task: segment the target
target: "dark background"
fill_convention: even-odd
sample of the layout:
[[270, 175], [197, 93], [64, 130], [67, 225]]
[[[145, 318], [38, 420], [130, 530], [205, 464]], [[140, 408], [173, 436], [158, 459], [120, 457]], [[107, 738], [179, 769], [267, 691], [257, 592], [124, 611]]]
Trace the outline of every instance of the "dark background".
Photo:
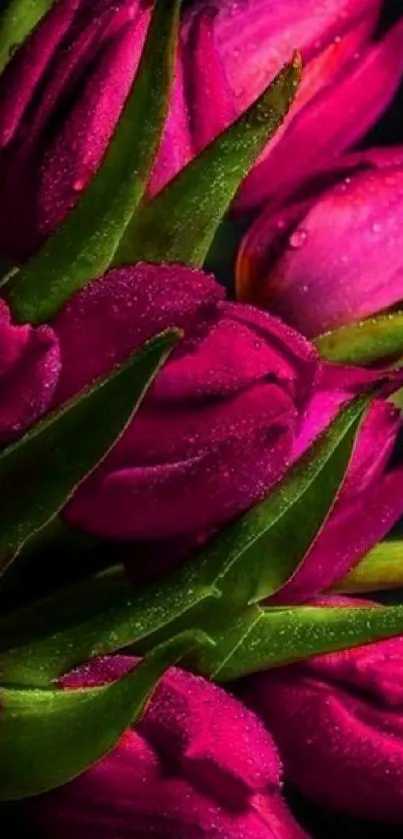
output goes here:
[[[288, 791], [288, 797], [299, 820], [313, 839], [373, 839], [403, 839], [403, 826], [390, 827], [361, 822], [345, 818], [334, 813], [326, 812], [304, 801], [292, 791]], [[383, 118], [366, 138], [365, 145], [380, 145], [403, 142], [403, 86]], [[1, 830], [3, 835], [11, 835], [15, 833], [35, 839], [41, 839], [33, 837], [25, 822], [24, 809], [21, 805], [8, 805], [0, 808]], [[382, 24], [382, 30], [403, 15], [403, 0], [385, 0]], [[0, 0], [0, 10], [6, 6], [5, 0]], [[199, 0], [185, 0], [187, 6]], [[376, 789], [372, 792], [376, 795]]]

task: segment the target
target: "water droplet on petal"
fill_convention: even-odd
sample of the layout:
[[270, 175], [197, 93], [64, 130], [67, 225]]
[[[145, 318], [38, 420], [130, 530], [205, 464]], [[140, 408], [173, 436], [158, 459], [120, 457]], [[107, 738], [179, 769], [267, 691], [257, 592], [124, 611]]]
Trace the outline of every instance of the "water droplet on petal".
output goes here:
[[308, 238], [308, 234], [306, 230], [302, 229], [298, 229], [289, 237], [289, 246], [294, 249], [299, 249], [303, 247], [307, 242]]
[[79, 192], [83, 191], [86, 186], [88, 182], [88, 178], [86, 176], [82, 176], [78, 178], [73, 182], [73, 189], [75, 192]]

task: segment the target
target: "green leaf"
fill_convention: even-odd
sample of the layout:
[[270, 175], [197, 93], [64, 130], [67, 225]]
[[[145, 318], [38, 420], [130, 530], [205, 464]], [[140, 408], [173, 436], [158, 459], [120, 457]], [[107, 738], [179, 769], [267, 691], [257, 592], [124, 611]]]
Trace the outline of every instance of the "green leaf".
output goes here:
[[317, 337], [315, 343], [321, 356], [331, 361], [343, 363], [362, 365], [370, 364], [383, 359], [387, 359], [403, 355], [403, 311], [383, 314], [347, 325]]
[[218, 681], [228, 681], [257, 671], [289, 664], [321, 654], [339, 651], [399, 635], [403, 632], [403, 606], [390, 607], [360, 608], [299, 607], [262, 609], [255, 606], [235, 620], [216, 636], [212, 633], [215, 646], [203, 651], [199, 663], [199, 668], [202, 673]]
[[301, 62], [298, 53], [292, 62], [285, 67], [257, 101], [233, 124], [195, 158], [150, 202], [142, 204], [128, 228], [114, 258], [114, 265], [130, 264], [134, 261], [165, 262], [182, 262], [196, 266], [202, 265], [221, 221], [242, 181], [269, 140], [282, 122], [295, 96], [300, 78]]
[[187, 654], [196, 651], [210, 640], [198, 632], [174, 638], [167, 644], [155, 649], [138, 665], [119, 680], [101, 687], [78, 690], [0, 689], [1, 717], [0, 740], [0, 800], [13, 800], [38, 794], [63, 784], [79, 774], [111, 750], [127, 727], [140, 718], [146, 705], [165, 670]]
[[334, 590], [340, 593], [361, 593], [388, 590], [395, 588], [403, 588], [403, 541], [384, 541], [375, 546], [359, 564], [349, 572], [343, 580], [336, 585]]
[[38, 323], [50, 319], [69, 298], [91, 280], [102, 275], [112, 263], [113, 257], [124, 232], [146, 187], [161, 138], [167, 111], [173, 71], [179, 12], [179, 0], [158, 0], [134, 85], [102, 165], [65, 221], [53, 234], [38, 253], [24, 266], [9, 284], [8, 293], [15, 318], [22, 322]]
[[231, 621], [231, 615], [245, 608], [248, 603], [270, 595], [289, 578], [311, 543], [328, 512], [343, 476], [352, 448], [357, 427], [368, 400], [367, 396], [359, 399], [343, 412], [309, 453], [294, 468], [282, 484], [263, 502], [212, 540], [185, 568], [142, 589], [136, 595], [122, 580], [105, 592], [102, 581], [93, 581], [26, 609], [0, 622], [1, 648], [0, 667], [4, 681], [40, 685], [45, 684], [65, 670], [96, 655], [114, 651], [147, 640], [147, 644], [166, 638], [172, 631], [180, 631], [197, 626], [210, 632], [217, 619], [217, 599], [222, 598], [218, 611]]
[[163, 630], [165, 638], [181, 630], [180, 620], [185, 629], [197, 625], [192, 616], [196, 607], [201, 606], [207, 601], [213, 604], [219, 594], [214, 589], [192, 584], [183, 584], [181, 575], [173, 574], [164, 582], [160, 582], [136, 592], [119, 574], [114, 578], [108, 575], [65, 591], [49, 599], [41, 601], [2, 619], [0, 623], [0, 670], [3, 683], [36, 686], [45, 686], [71, 668], [96, 656], [113, 652], [150, 637]]
[[41, 19], [50, 9], [55, 0], [11, 0], [2, 14], [0, 20], [0, 72], [2, 72], [13, 55], [16, 48], [25, 40]]
[[103, 458], [126, 428], [152, 380], [178, 340], [179, 332], [172, 330], [157, 337], [111, 374], [47, 417], [15, 443], [0, 453], [0, 571], [4, 570], [29, 537], [46, 525], [66, 503], [79, 483], [88, 475]]
[[284, 585], [297, 569], [328, 516], [344, 478], [353, 449], [357, 432], [370, 397], [366, 395], [358, 398], [337, 417], [330, 427], [295, 465], [289, 471], [282, 482], [270, 493], [266, 499], [217, 535], [198, 556], [198, 564], [204, 585], [213, 585], [223, 592], [226, 600], [239, 607], [265, 599]]

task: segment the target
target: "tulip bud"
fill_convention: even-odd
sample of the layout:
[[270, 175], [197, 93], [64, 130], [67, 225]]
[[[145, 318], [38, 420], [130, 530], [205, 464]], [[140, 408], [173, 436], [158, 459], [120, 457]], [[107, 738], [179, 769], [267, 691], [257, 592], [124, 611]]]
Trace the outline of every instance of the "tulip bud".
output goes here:
[[58, 314], [52, 324], [61, 346], [61, 370], [56, 399], [60, 404], [115, 365], [156, 332], [174, 325], [185, 330], [185, 338], [160, 374], [129, 429], [103, 463], [78, 490], [66, 510], [67, 521], [106, 538], [150, 540], [190, 537], [221, 525], [264, 496], [286, 469], [299, 419], [311, 395], [318, 363], [314, 349], [303, 338], [266, 314], [222, 300], [225, 291], [210, 277], [183, 266], [140, 266], [112, 271], [80, 292]]
[[252, 225], [245, 238], [239, 255], [237, 272], [238, 294], [243, 300], [252, 300], [277, 313], [305, 334], [313, 336], [373, 314], [400, 301], [403, 295], [403, 263], [400, 245], [400, 211], [403, 195], [402, 149], [392, 149], [388, 151], [358, 154], [350, 160], [340, 161], [340, 175], [335, 171], [336, 183], [321, 193], [318, 189], [312, 198], [291, 205], [275, 215], [268, 206]]
[[[65, 786], [34, 799], [26, 805], [31, 824], [40, 829], [42, 837], [70, 838], [73, 832], [78, 837], [137, 837], [141, 835], [189, 839], [195, 836], [225, 839], [275, 839], [303, 839], [304, 835], [281, 799], [281, 775], [280, 762], [272, 739], [253, 713], [228, 694], [206, 681], [179, 670], [171, 669], [157, 689], [140, 723], [126, 733], [112, 752], [78, 778]], [[133, 666], [133, 658], [120, 656], [95, 661], [63, 678], [65, 689], [98, 685], [115, 679]]]

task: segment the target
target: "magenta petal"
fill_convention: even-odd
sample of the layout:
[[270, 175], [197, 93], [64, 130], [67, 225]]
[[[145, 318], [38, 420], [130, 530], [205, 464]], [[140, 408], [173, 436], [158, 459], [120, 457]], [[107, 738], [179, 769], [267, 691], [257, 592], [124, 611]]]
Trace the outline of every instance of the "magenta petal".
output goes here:
[[[385, 371], [371, 370], [345, 365], [333, 364], [325, 362], [321, 364], [317, 374], [314, 390], [305, 408], [293, 446], [293, 461], [297, 460], [312, 444], [337, 416], [341, 409], [347, 405], [354, 397], [371, 387], [382, 382], [385, 378]], [[392, 370], [390, 381], [394, 381], [395, 374]]]
[[0, 80], [0, 97], [1, 101], [0, 122], [0, 148], [6, 146], [12, 139], [19, 125], [20, 121], [54, 54], [72, 22], [75, 13], [82, 0], [61, 0], [51, 10], [37, 28], [26, 44], [19, 50], [14, 59], [7, 67]]
[[346, 477], [332, 511], [313, 545], [294, 576], [274, 598], [276, 602], [289, 603], [302, 602], [329, 588], [340, 580], [376, 544], [384, 537], [403, 513], [403, 469], [399, 467], [385, 474], [385, 470], [401, 423], [400, 417], [389, 403], [378, 401], [372, 405], [359, 436]]
[[284, 388], [294, 399], [297, 407], [304, 409], [309, 402], [312, 392], [312, 388], [321, 372], [321, 365], [314, 346], [300, 334], [277, 318], [250, 306], [226, 303], [226, 309], [234, 320], [251, 328], [256, 337], [255, 344], [255, 350], [261, 351], [263, 339], [270, 342], [271, 362], [267, 370], [267, 374], [275, 377]]
[[[205, 531], [224, 523], [258, 501], [282, 475], [290, 455], [295, 412], [291, 402], [276, 385], [259, 384], [232, 398], [230, 405], [225, 402], [185, 409], [179, 407], [177, 412], [158, 410], [152, 415], [145, 405], [126, 434], [103, 465], [79, 489], [66, 509], [65, 516], [70, 523], [109, 538], [143, 540], [182, 536], [184, 532]], [[163, 461], [142, 465], [145, 456], [152, 457], [159, 436]], [[173, 444], [183, 449], [183, 459], [171, 460]], [[148, 449], [141, 433], [141, 427], [153, 440], [147, 438]]]
[[10, 315], [6, 304], [0, 299], [0, 443], [5, 443], [22, 433], [49, 408], [57, 384], [60, 368], [59, 345], [54, 331], [47, 325], [35, 329], [28, 325], [14, 327], [10, 321]]
[[80, 97], [75, 99], [73, 107], [53, 142], [47, 149], [43, 160], [42, 177], [37, 200], [40, 207], [41, 235], [45, 236], [60, 223], [68, 211], [72, 208], [91, 177], [98, 169], [119, 118], [137, 70], [150, 16], [145, 14], [125, 26], [104, 48], [101, 56], [92, 73], [85, 82]]
[[[324, 214], [335, 189], [337, 194], [346, 193], [346, 213], [351, 213], [354, 189], [350, 185], [364, 173], [370, 175], [373, 170], [403, 169], [403, 146], [397, 146], [373, 148], [351, 152], [338, 157], [327, 170], [305, 184], [302, 193], [310, 197], [299, 197], [282, 207], [276, 209], [271, 203], [267, 203], [248, 228], [239, 248], [236, 264], [236, 287], [238, 299], [252, 302], [270, 310], [278, 305], [286, 317], [293, 321], [293, 284], [290, 277], [290, 290], [287, 284], [289, 278], [283, 280], [280, 271], [277, 278], [276, 267], [277, 260], [281, 267], [284, 250], [286, 261], [299, 258], [297, 252], [308, 243], [306, 233], [305, 220], [310, 218], [311, 209], [316, 216], [316, 206], [322, 207], [321, 201], [325, 201]], [[354, 208], [358, 219], [361, 204], [361, 213], [365, 213], [365, 199]], [[389, 182], [393, 172], [385, 172], [385, 180]], [[312, 264], [313, 284], [316, 280], [315, 265]], [[299, 289], [299, 296], [305, 295], [305, 289]], [[301, 320], [300, 327], [305, 330], [305, 322]], [[346, 257], [343, 253], [343, 273]], [[312, 295], [308, 304], [312, 309]]]
[[[151, 10], [141, 11], [138, 0], [107, 0], [97, 3], [82, 0], [74, 15], [72, 2], [68, 5], [69, 13], [60, 19], [67, 3], [63, 0], [52, 11], [6, 68], [3, 87], [0, 79], [0, 142], [1, 147], [2, 118], [7, 136], [13, 126], [13, 141], [0, 154], [0, 177], [3, 187], [3, 198], [0, 204], [0, 249], [15, 261], [22, 262], [33, 252], [73, 206], [92, 174], [97, 170], [121, 111], [136, 70]], [[25, 94], [15, 95], [14, 86]]]
[[336, 171], [339, 167], [342, 173], [349, 169], [353, 174], [355, 170], [369, 168], [388, 168], [392, 167], [403, 166], [403, 145], [397, 145], [392, 146], [374, 147], [351, 152], [344, 155], [337, 159], [335, 163]]
[[[275, 670], [252, 678], [246, 687], [249, 702], [273, 732], [285, 764], [286, 773], [292, 784], [318, 804], [362, 818], [402, 824], [403, 815], [402, 775], [403, 771], [403, 638], [398, 638], [335, 654], [322, 656], [300, 665]], [[336, 597], [326, 605], [342, 605]], [[349, 606], [362, 603], [349, 598]]]
[[159, 376], [129, 428], [99, 469], [80, 487], [65, 511], [68, 522], [108, 538], [143, 540], [193, 540], [198, 532], [207, 535], [260, 499], [281, 476], [290, 459], [297, 422], [310, 397], [318, 369], [318, 356], [310, 343], [275, 318], [250, 307], [222, 302], [223, 290], [211, 277], [182, 266], [139, 265], [110, 272], [75, 296], [56, 317], [54, 324], [60, 343], [63, 367], [56, 400], [61, 402], [106, 371], [158, 331], [173, 325], [185, 329], [185, 337]]
[[[281, 768], [279, 758], [269, 735], [254, 716], [233, 697], [203, 678], [195, 676], [176, 668], [171, 668], [162, 679], [142, 720], [137, 724], [136, 729], [143, 737], [156, 747], [161, 748], [169, 755], [177, 754], [189, 779], [203, 777], [205, 784], [220, 793], [220, 773], [223, 780], [233, 781], [240, 794], [246, 794], [250, 791], [263, 792], [267, 787], [279, 785]], [[129, 656], [118, 655], [101, 657], [75, 669], [62, 678], [61, 682], [64, 688], [72, 689], [110, 683], [131, 669], [137, 660]], [[236, 724], [238, 735], [237, 742], [228, 740], [228, 723]], [[214, 776], [205, 771], [205, 764], [210, 763]]]
[[184, 52], [184, 68], [187, 87], [187, 97], [195, 154], [203, 149], [206, 145], [235, 119], [237, 115], [233, 94], [227, 81], [223, 64], [215, 43], [214, 21], [219, 10], [204, 9], [194, 17], [186, 37]]
[[370, 315], [401, 300], [403, 296], [403, 258], [400, 242], [401, 221], [403, 201], [403, 166], [366, 171], [359, 173], [325, 193], [311, 208], [290, 236], [287, 248], [275, 263], [266, 280], [268, 294], [276, 311], [308, 335], [314, 335], [356, 319]]
[[243, 210], [261, 203], [266, 199], [277, 202], [284, 200], [298, 185], [302, 180], [327, 167], [333, 161], [334, 156], [344, 151], [361, 137], [384, 111], [397, 89], [403, 73], [403, 52], [401, 48], [403, 37], [403, 21], [400, 21], [384, 38], [380, 43], [371, 47], [364, 56], [359, 56], [347, 65], [344, 71], [330, 84], [325, 86], [289, 123], [287, 131], [262, 163], [253, 170], [243, 185], [239, 205]]
[[133, 267], [113, 270], [75, 295], [56, 317], [54, 327], [60, 342], [63, 368], [57, 397], [59, 401], [64, 401], [123, 359], [155, 334], [170, 327], [182, 328], [191, 334], [203, 332], [208, 324], [217, 317], [217, 304], [224, 295], [224, 291], [210, 276], [183, 266], [139, 264]]
[[182, 30], [177, 63], [175, 82], [171, 97], [170, 111], [165, 129], [164, 137], [156, 162], [150, 189], [152, 195], [157, 192], [183, 167], [237, 116], [232, 93], [226, 81], [225, 73], [214, 41], [214, 27], [215, 9], [202, 7], [191, 19], [190, 23]]
[[339, 582], [366, 554], [369, 550], [383, 538], [402, 516], [403, 510], [403, 469], [396, 469], [378, 480], [377, 484], [362, 492], [356, 499], [344, 504], [341, 496], [330, 518], [294, 578], [276, 597], [277, 602], [288, 603], [303, 602], [317, 592], [327, 589]]
[[155, 162], [148, 193], [152, 195], [158, 192], [190, 161], [194, 154], [193, 139], [191, 135], [189, 115], [187, 106], [184, 73], [184, 53], [183, 46], [179, 42], [176, 64], [175, 78], [171, 94], [169, 111], [164, 130], [162, 142]]
[[72, 94], [77, 93], [76, 85], [80, 82], [91, 67], [111, 40], [117, 36], [125, 26], [140, 18], [140, 12], [135, 16], [133, 4], [124, 0], [120, 0], [120, 6], [111, 4], [111, 0], [102, 4], [105, 9], [98, 3], [96, 16], [89, 16], [86, 25], [83, 19], [83, 6], [81, 5], [81, 14], [74, 21], [63, 49], [58, 49], [43, 79], [40, 99], [31, 113], [27, 114], [23, 124], [23, 140], [21, 144], [20, 157], [23, 161], [36, 141], [41, 143], [43, 153], [48, 145], [46, 137], [40, 137], [47, 127], [51, 132], [52, 124], [58, 109]]
[[235, 268], [235, 277], [237, 298], [243, 302], [251, 302], [268, 310], [272, 308], [276, 293], [276, 289], [270, 278], [273, 267], [281, 254], [290, 234], [306, 216], [314, 202], [314, 197], [303, 200], [298, 200], [276, 211], [271, 205], [265, 206], [253, 220], [242, 240], [238, 251]]
[[239, 110], [248, 106], [277, 73], [297, 47], [301, 52], [306, 63], [336, 40], [336, 50], [343, 35], [365, 20], [367, 36], [371, 30], [380, 8], [380, 0], [328, 0], [319, 7], [316, 0], [305, 0], [304, 4], [296, 0], [288, 0], [287, 4], [279, 0], [223, 0], [223, 2], [211, 4], [219, 10], [215, 25], [217, 43], [230, 86], [233, 91]]
[[[114, 750], [81, 776], [63, 787], [32, 800], [26, 804], [31, 822], [39, 828], [43, 837], [69, 839], [73, 831], [79, 839], [136, 839], [151, 837], [158, 839], [270, 839], [304, 839], [305, 835], [295, 822], [280, 797], [280, 763], [271, 737], [256, 716], [236, 699], [205, 680], [172, 668], [162, 680], [136, 729], [128, 731]], [[111, 681], [132, 667], [136, 660], [117, 656], [96, 660], [68, 675], [63, 681], [65, 688], [91, 686]]]

